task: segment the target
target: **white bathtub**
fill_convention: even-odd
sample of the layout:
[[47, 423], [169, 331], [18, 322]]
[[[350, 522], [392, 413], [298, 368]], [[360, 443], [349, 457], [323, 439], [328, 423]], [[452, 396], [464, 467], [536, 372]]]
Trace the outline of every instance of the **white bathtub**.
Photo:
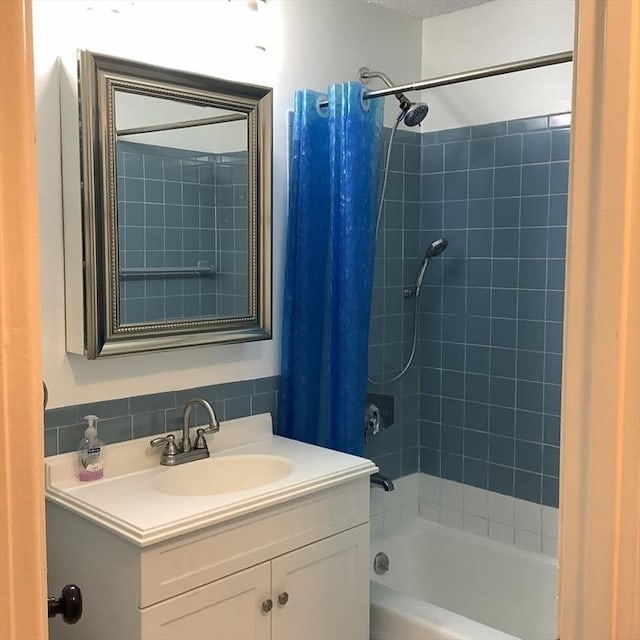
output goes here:
[[371, 640], [549, 640], [555, 639], [555, 617], [557, 562], [551, 558], [416, 518], [396, 533], [371, 543], [371, 563], [378, 552], [385, 552], [390, 558], [390, 569], [385, 575], [376, 575], [371, 569]]

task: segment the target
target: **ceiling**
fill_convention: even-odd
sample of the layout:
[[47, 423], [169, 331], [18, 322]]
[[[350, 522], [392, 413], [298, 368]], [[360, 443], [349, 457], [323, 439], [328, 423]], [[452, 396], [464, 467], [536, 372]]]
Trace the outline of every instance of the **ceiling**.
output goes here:
[[365, 2], [378, 5], [388, 9], [397, 11], [411, 15], [420, 18], [425, 18], [448, 13], [464, 9], [490, 1], [492, 0], [364, 0]]

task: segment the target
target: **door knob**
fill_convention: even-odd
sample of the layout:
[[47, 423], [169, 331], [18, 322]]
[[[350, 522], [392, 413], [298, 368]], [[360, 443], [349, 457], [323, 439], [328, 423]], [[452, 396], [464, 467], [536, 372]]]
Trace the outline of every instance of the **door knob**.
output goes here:
[[282, 606], [286, 605], [288, 601], [289, 597], [288, 593], [286, 591], [281, 593], [280, 593], [278, 597], [278, 603]]
[[48, 598], [48, 617], [52, 618], [60, 614], [63, 620], [67, 624], [74, 624], [79, 621], [82, 615], [83, 606], [81, 590], [77, 585], [70, 584], [64, 587], [59, 598], [52, 597]]
[[262, 610], [265, 614], [266, 613], [270, 612], [273, 606], [273, 603], [271, 599], [268, 599], [262, 602]]

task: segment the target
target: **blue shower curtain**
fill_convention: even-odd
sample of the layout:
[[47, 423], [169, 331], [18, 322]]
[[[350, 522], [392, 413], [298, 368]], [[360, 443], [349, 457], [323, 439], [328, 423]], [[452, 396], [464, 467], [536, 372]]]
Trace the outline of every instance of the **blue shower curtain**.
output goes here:
[[[278, 418], [278, 434], [353, 454], [363, 452], [363, 422], [367, 369], [367, 352], [375, 243], [376, 196], [383, 114], [383, 100], [362, 101], [363, 86], [358, 83], [342, 83], [329, 87], [328, 96], [309, 90], [296, 91], [289, 173], [289, 211], [283, 311], [283, 338]], [[318, 103], [328, 97], [329, 108], [319, 110]]]

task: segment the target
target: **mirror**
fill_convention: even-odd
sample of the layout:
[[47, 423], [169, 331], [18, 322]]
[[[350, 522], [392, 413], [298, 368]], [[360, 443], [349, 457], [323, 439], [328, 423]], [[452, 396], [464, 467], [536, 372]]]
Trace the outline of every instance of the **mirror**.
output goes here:
[[208, 344], [267, 339], [271, 337], [271, 183], [272, 89], [176, 71], [83, 51], [79, 55], [79, 82], [84, 282], [84, 352], [88, 358]]

